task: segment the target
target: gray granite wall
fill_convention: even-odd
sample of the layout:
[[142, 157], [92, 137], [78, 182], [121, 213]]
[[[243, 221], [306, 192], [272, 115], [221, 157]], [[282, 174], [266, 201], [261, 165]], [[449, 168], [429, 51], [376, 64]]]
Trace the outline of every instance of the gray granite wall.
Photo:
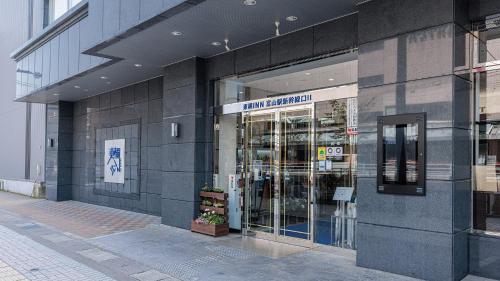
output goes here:
[[67, 102], [58, 102], [47, 105], [46, 132], [47, 141], [46, 142], [45, 165], [46, 196], [48, 200], [57, 201], [72, 200], [72, 156], [73, 112], [73, 103]]
[[[357, 265], [411, 276], [428, 280], [459, 280], [468, 273], [468, 230], [470, 226], [471, 153], [470, 140], [470, 75], [456, 75], [459, 69], [466, 74], [468, 66], [465, 56], [467, 49], [466, 32], [462, 25], [467, 19], [457, 19], [454, 11], [461, 1], [443, 0], [406, 1], [388, 0], [382, 1], [374, 0], [359, 5], [358, 23], [359, 47], [359, 91], [358, 202]], [[376, 192], [376, 165], [377, 153], [376, 116], [418, 112], [427, 112], [426, 149], [426, 196], [409, 196], [382, 194]]]
[[[157, 215], [160, 215], [162, 179], [161, 165], [162, 124], [163, 84], [162, 78], [154, 79], [79, 101], [74, 104], [73, 165], [73, 186], [72, 195], [74, 200]], [[125, 172], [125, 184], [111, 184], [103, 182], [104, 170], [103, 162], [104, 144], [105, 139], [126, 139]]]
[[[213, 117], [212, 112], [213, 94], [209, 94], [209, 90], [205, 75], [205, 60], [198, 58], [192, 58], [165, 68], [164, 78], [163, 129], [162, 161], [163, 173], [162, 208], [162, 223], [169, 225], [188, 229], [192, 220], [199, 212], [199, 191], [205, 182], [212, 184], [212, 149]], [[179, 137], [171, 137], [171, 123], [178, 123]]]

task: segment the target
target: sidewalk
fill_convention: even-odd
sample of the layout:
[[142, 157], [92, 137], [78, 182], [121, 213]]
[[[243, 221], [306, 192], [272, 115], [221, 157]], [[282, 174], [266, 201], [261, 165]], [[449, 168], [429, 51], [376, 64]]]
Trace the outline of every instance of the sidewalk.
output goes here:
[[[214, 238], [171, 227], [161, 225], [158, 217], [150, 216], [72, 201], [64, 202], [51, 202], [0, 192], [0, 280], [138, 280], [145, 281], [170, 280], [417, 280], [406, 277], [355, 266], [355, 252], [326, 246], [311, 249], [240, 236], [235, 234], [219, 238]], [[485, 279], [469, 276], [468, 281]]]

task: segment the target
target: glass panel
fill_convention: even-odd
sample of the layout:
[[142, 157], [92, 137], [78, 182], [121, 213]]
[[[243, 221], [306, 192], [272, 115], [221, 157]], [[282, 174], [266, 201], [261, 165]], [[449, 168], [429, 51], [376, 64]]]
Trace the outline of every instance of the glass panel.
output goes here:
[[382, 169], [383, 181], [384, 184], [417, 184], [418, 176], [418, 171], [417, 167], [418, 159], [418, 126], [415, 122], [410, 124], [390, 125], [385, 125], [383, 128], [383, 165]]
[[[315, 170], [315, 217], [314, 242], [323, 244], [343, 246], [354, 248], [354, 242], [356, 210], [356, 199], [357, 135], [357, 106], [356, 99], [343, 99], [316, 103], [316, 148], [335, 148], [338, 153], [325, 155], [324, 160], [318, 159]], [[353, 195], [350, 201], [343, 204], [333, 200], [334, 194], [338, 187], [347, 187], [354, 188]], [[341, 220], [341, 211], [350, 219]], [[342, 240], [342, 228], [344, 232], [344, 240]]]
[[357, 83], [357, 62], [355, 53], [348, 55], [338, 56], [301, 64], [248, 76], [240, 77], [233, 77], [216, 82], [217, 89], [215, 97], [215, 105], [219, 105], [265, 98], [276, 96], [328, 88]]
[[52, 5], [53, 18], [52, 16], [53, 21], [57, 19], [62, 15], [68, 10], [68, 0], [52, 0], [53, 6]]
[[310, 110], [300, 110], [302, 111], [281, 112], [280, 137], [281, 165], [280, 194], [280, 234], [287, 236], [305, 239], [310, 239], [309, 235], [310, 231], [310, 176], [311, 154], [311, 142], [310, 138], [311, 126], [311, 114]]
[[477, 73], [475, 79], [477, 86], [475, 113], [474, 164], [473, 162], [474, 175], [473, 206], [473, 229], [500, 234], [500, 128], [500, 108], [499, 104], [500, 94], [500, 90], [497, 85], [500, 81], [500, 70], [492, 70], [487, 72]]
[[249, 230], [254, 230], [273, 233], [274, 229], [274, 189], [275, 185], [274, 178], [275, 167], [274, 159], [276, 159], [275, 142], [275, 125], [274, 114], [267, 114], [256, 116], [247, 116], [245, 121], [246, 129], [246, 149], [247, 177], [246, 200], [248, 227]]

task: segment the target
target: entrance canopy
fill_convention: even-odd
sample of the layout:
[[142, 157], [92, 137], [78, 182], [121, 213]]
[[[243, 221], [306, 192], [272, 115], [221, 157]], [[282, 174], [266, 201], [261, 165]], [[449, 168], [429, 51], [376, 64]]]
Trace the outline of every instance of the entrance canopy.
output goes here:
[[[332, 19], [355, 12], [356, 4], [354, 0], [310, 0], [306, 1], [286, 0], [258, 0], [254, 1], [232, 0], [207, 0], [203, 1], [185, 1], [193, 3], [191, 7], [167, 18], [157, 16], [147, 21], [156, 23], [137, 27], [135, 32], [128, 31], [117, 35], [103, 43], [89, 49], [88, 54], [93, 56], [104, 57], [111, 60], [85, 73], [80, 73], [58, 84], [38, 90], [19, 99], [19, 101], [48, 102], [59, 100], [74, 101], [122, 87], [163, 74], [162, 67], [195, 56], [206, 58], [254, 43], [308, 27]], [[111, 24], [111, 20], [104, 15], [103, 25]], [[124, 13], [123, 9], [113, 13]], [[94, 32], [91, 30], [82, 30], [81, 32]], [[89, 1], [89, 5], [94, 5], [93, 1]], [[105, 82], [101, 77], [106, 77]], [[89, 8], [89, 14], [93, 9]]]

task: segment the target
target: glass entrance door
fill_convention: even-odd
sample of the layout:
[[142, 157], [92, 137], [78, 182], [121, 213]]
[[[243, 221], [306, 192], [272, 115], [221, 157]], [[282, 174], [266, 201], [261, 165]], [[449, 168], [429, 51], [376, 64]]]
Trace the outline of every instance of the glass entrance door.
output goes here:
[[244, 117], [245, 128], [244, 159], [245, 167], [245, 222], [247, 230], [269, 233], [274, 233], [275, 210], [274, 206], [275, 182], [275, 174], [277, 171], [275, 163], [277, 156], [275, 149], [276, 133], [276, 127], [275, 112], [257, 115], [248, 115]]
[[245, 218], [246, 230], [260, 234], [266, 234], [276, 240], [297, 238], [311, 240], [311, 222], [312, 214], [311, 201], [312, 143], [312, 111], [310, 106], [303, 106], [298, 108], [290, 108], [247, 113], [244, 115], [245, 133], [244, 149], [245, 165]]
[[311, 185], [310, 181], [311, 165], [311, 109], [304, 109], [306, 110], [285, 111], [280, 114], [280, 169], [281, 174], [280, 181], [280, 235], [310, 240], [311, 227], [310, 224], [311, 212], [310, 203]]

